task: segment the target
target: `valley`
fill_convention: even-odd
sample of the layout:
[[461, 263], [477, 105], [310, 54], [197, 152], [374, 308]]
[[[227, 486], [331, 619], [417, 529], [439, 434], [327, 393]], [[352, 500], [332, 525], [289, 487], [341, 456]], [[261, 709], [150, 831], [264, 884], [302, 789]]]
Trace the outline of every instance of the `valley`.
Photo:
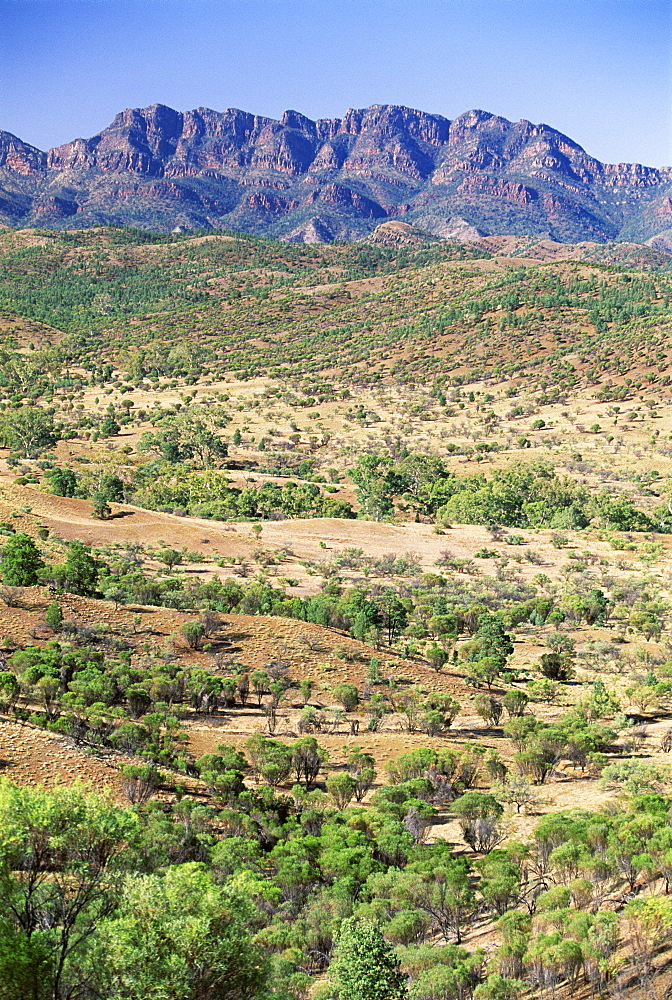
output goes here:
[[[400, 963], [413, 1000], [503, 1000], [576, 994], [663, 999], [669, 987], [669, 755], [672, 726], [672, 378], [669, 253], [642, 243], [559, 243], [540, 235], [446, 239], [395, 219], [353, 242], [290, 243], [239, 232], [153, 233], [109, 225], [74, 231], [7, 229], [0, 232], [0, 763], [6, 818], [22, 794], [52, 796], [50, 810], [106, 789], [105, 810], [134, 827], [118, 838], [125, 871], [150, 881], [172, 866], [201, 865], [213, 899], [231, 891], [250, 963], [237, 971], [252, 978], [263, 965], [269, 998], [330, 1000], [337, 995], [329, 970], [342, 919], [374, 920]], [[67, 968], [105, 989], [84, 946]]]

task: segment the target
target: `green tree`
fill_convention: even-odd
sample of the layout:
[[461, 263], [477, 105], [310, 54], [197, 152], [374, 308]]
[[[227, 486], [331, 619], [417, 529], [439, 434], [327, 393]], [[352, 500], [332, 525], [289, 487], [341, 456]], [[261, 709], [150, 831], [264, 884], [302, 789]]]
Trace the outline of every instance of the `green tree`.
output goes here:
[[555, 653], [572, 657], [575, 652], [575, 640], [565, 632], [557, 632], [546, 637], [545, 644]]
[[436, 713], [441, 716], [440, 730], [450, 728], [461, 709], [461, 705], [447, 693], [443, 692], [434, 692], [425, 700], [424, 707], [426, 711], [423, 720], [423, 726], [427, 732], [427, 716]]
[[319, 747], [314, 737], [306, 736], [295, 741], [292, 745], [292, 765], [298, 782], [303, 782], [307, 790], [311, 788], [322, 766], [327, 760], [329, 755], [327, 751]]
[[152, 763], [144, 765], [129, 765], [121, 768], [122, 789], [130, 803], [135, 804], [147, 801], [158, 789], [164, 777]]
[[121, 426], [115, 418], [113, 414], [107, 414], [102, 421], [99, 428], [101, 436], [106, 437], [116, 436], [121, 431]]
[[[479, 888], [484, 899], [498, 915], [502, 915], [508, 909], [518, 901], [521, 887], [521, 868], [507, 850], [496, 849], [491, 851], [477, 864], [482, 876]], [[520, 853], [525, 854], [526, 850], [520, 844]]]
[[337, 808], [341, 810], [345, 808], [350, 802], [355, 794], [357, 785], [356, 780], [348, 772], [333, 772], [327, 777], [326, 784], [327, 790]]
[[91, 553], [90, 547], [77, 540], [69, 542], [67, 557], [65, 563], [54, 568], [54, 578], [67, 590], [78, 595], [92, 597], [97, 595], [97, 586], [101, 565]]
[[265, 780], [271, 786], [279, 785], [288, 778], [293, 768], [293, 757], [292, 748], [259, 734], [249, 738], [244, 745], [253, 770]]
[[510, 635], [506, 631], [500, 618], [488, 613], [481, 616], [478, 621], [478, 628], [473, 638], [479, 642], [478, 659], [493, 657], [499, 659], [502, 668], [514, 650]]
[[55, 601], [47, 607], [45, 614], [45, 624], [54, 631], [60, 631], [63, 621], [63, 612], [60, 604], [56, 601]]
[[53, 446], [57, 439], [52, 415], [39, 407], [26, 406], [10, 413], [5, 413], [0, 424], [0, 435], [5, 445], [18, 451], [26, 458], [35, 458], [42, 449]]
[[662, 632], [663, 624], [659, 616], [651, 612], [644, 610], [636, 610], [630, 616], [629, 621], [629, 625], [631, 629], [638, 631], [645, 635], [648, 642], [654, 637], [658, 639]]
[[528, 696], [522, 691], [518, 689], [512, 689], [503, 696], [502, 705], [509, 715], [510, 718], [522, 716], [529, 701]]
[[560, 734], [551, 732], [547, 734], [543, 730], [526, 743], [526, 748], [516, 754], [514, 759], [519, 773], [530, 777], [535, 783], [543, 784], [552, 772], [562, 756], [568, 740]]
[[399, 476], [391, 466], [391, 460], [385, 456], [365, 455], [359, 458], [357, 466], [351, 471], [352, 478], [357, 487], [357, 496], [361, 506], [360, 516], [378, 521], [394, 513], [393, 496], [403, 490], [403, 478]]
[[166, 548], [158, 552], [157, 555], [158, 560], [168, 567], [168, 571], [171, 572], [175, 566], [182, 563], [182, 554], [178, 551], [172, 548]]
[[490, 794], [474, 791], [470, 791], [461, 796], [453, 803], [452, 808], [458, 818], [463, 837], [472, 850], [483, 852], [491, 851], [502, 839], [504, 832], [500, 824], [500, 818], [503, 812], [503, 806]]
[[457, 945], [461, 943], [463, 932], [473, 915], [476, 903], [474, 892], [469, 879], [469, 869], [465, 860], [456, 858], [448, 853], [427, 861], [412, 862], [396, 876], [393, 888], [393, 900], [405, 907], [411, 906], [428, 914], [436, 928], [447, 940], [454, 934]]
[[540, 797], [534, 788], [530, 779], [521, 775], [506, 775], [504, 784], [493, 786], [493, 791], [498, 800], [506, 804], [515, 804], [518, 814], [524, 808], [534, 807], [540, 803]]
[[547, 654], [542, 654], [540, 658], [540, 669], [545, 678], [554, 681], [566, 682], [572, 678], [574, 671], [571, 660], [566, 654], [556, 652], [552, 652]]
[[251, 686], [257, 697], [257, 704], [261, 706], [263, 695], [268, 689], [270, 683], [270, 679], [268, 675], [265, 671], [259, 669], [252, 672], [250, 678]]
[[393, 640], [403, 631], [408, 621], [408, 607], [394, 591], [387, 589], [377, 602], [380, 610], [382, 625], [386, 632], [388, 645], [392, 644]]
[[372, 755], [362, 752], [359, 747], [353, 747], [347, 759], [347, 767], [349, 774], [355, 779], [355, 797], [358, 802], [362, 801], [367, 792], [372, 786], [376, 776], [375, 765], [375, 759]]
[[435, 643], [433, 643], [426, 652], [426, 656], [432, 667], [435, 671], [440, 672], [448, 659], [448, 655], [445, 650], [440, 647]]
[[100, 924], [117, 904], [113, 873], [119, 866], [124, 848], [137, 829], [137, 816], [78, 784], [50, 791], [17, 787], [4, 780], [0, 784], [0, 995], [8, 1000], [20, 997], [35, 1000], [64, 1000], [75, 993], [80, 984], [80, 965]]
[[97, 519], [105, 520], [111, 515], [112, 511], [108, 501], [107, 496], [101, 489], [92, 495], [92, 516]]
[[480, 658], [474, 662], [469, 662], [467, 666], [468, 672], [467, 680], [477, 686], [485, 684], [489, 692], [501, 673], [501, 658], [489, 656]]
[[406, 986], [406, 978], [401, 971], [399, 962], [390, 946], [386, 944], [380, 931], [376, 926], [368, 923], [358, 923], [355, 918], [347, 918], [342, 924], [335, 955], [330, 967], [330, 977], [335, 986], [338, 1000], [406, 1000], [408, 993]]
[[48, 475], [52, 492], [56, 495], [66, 497], [75, 497], [78, 483], [77, 475], [72, 469], [55, 468], [50, 471]]
[[504, 977], [498, 973], [492, 973], [480, 984], [476, 987], [473, 994], [474, 1000], [514, 1000], [518, 997], [528, 988], [525, 980]]
[[0, 565], [3, 583], [9, 586], [35, 586], [39, 581], [39, 571], [44, 568], [45, 564], [33, 540], [28, 535], [21, 533], [16, 533], [9, 538], [2, 552], [2, 560]]
[[95, 951], [89, 964], [89, 975], [95, 985], [95, 994], [114, 1000], [164, 1000], [168, 997], [189, 1000], [208, 997], [226, 1000], [264, 1000], [269, 996], [267, 962], [253, 941], [248, 926], [254, 915], [254, 907], [242, 879], [232, 886], [218, 886], [202, 864], [188, 863], [165, 869], [165, 874], [133, 875], [126, 876], [117, 912], [99, 926]]
[[155, 432], [144, 432], [137, 447], [139, 452], [155, 452], [167, 461], [176, 463], [196, 459], [202, 467], [211, 468], [225, 458], [228, 453], [227, 443], [218, 436], [217, 428], [227, 421], [222, 417], [213, 417], [206, 420], [186, 413], [164, 417], [161, 421], [161, 427]]
[[651, 995], [651, 980], [656, 972], [653, 962], [654, 957], [663, 942], [668, 941], [672, 927], [672, 901], [667, 897], [647, 897], [629, 901], [623, 910], [623, 922], [624, 938], [628, 943], [632, 961], [641, 978], [646, 993]]
[[0, 671], [0, 711], [6, 712], [11, 710], [14, 706], [19, 696], [20, 690], [19, 682], [15, 676], [11, 671]]
[[539, 727], [539, 722], [534, 715], [525, 715], [521, 716], [513, 716], [509, 720], [503, 727], [504, 733], [512, 742], [518, 751], [522, 751], [531, 737]]
[[193, 621], [182, 624], [180, 630], [190, 648], [196, 650], [200, 649], [205, 632], [205, 628], [202, 622], [198, 621]]
[[125, 488], [123, 480], [115, 473], [107, 472], [102, 475], [99, 487], [99, 491], [108, 501], [117, 502], [123, 502]]
[[359, 697], [357, 687], [352, 684], [343, 682], [335, 687], [333, 693], [335, 699], [342, 705], [346, 712], [353, 711], [359, 703]]

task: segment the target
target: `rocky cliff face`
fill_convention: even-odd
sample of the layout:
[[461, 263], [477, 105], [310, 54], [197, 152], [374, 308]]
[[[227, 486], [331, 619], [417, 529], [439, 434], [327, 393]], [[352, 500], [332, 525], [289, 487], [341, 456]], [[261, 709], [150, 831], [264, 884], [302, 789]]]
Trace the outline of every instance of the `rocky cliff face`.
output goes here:
[[292, 239], [356, 238], [370, 232], [381, 219], [398, 218], [435, 233], [547, 234], [557, 240], [633, 238], [650, 240], [670, 228], [672, 169], [657, 170], [636, 164], [602, 164], [567, 137], [545, 125], [515, 122], [476, 109], [450, 120], [404, 107], [381, 105], [346, 112], [343, 118], [313, 121], [290, 109], [277, 121], [234, 109], [218, 112], [204, 108], [181, 113], [159, 104], [148, 108], [122, 111], [97, 137], [75, 140], [44, 153], [6, 132], [0, 132], [0, 221], [12, 225], [36, 225], [75, 228], [109, 221], [155, 229], [229, 227]]

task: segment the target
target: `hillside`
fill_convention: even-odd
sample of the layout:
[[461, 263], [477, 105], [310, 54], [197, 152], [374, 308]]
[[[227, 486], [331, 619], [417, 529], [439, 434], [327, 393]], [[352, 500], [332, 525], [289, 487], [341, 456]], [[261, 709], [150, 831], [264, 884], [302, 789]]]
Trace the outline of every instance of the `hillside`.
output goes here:
[[204, 108], [182, 113], [159, 104], [143, 109], [126, 109], [95, 137], [68, 142], [45, 153], [6, 132], [0, 132], [0, 221], [12, 226], [40, 226], [71, 229], [107, 224], [127, 224], [156, 231], [228, 227], [300, 243], [362, 238], [383, 219], [398, 218], [437, 235], [465, 239], [498, 234], [534, 235], [561, 241], [650, 240], [664, 250], [670, 246], [672, 176], [669, 168], [659, 170], [636, 164], [604, 164], [587, 154], [577, 143], [547, 125], [522, 120], [514, 123], [485, 111], [471, 110], [452, 119], [390, 104], [349, 111], [341, 119], [310, 120], [297, 111], [286, 111], [279, 122], [235, 109], [219, 112]]
[[[18, 945], [0, 955], [0, 996], [9, 1000], [160, 996], [170, 975], [185, 995], [212, 996], [211, 970], [254, 1000], [335, 1000], [339, 930], [348, 916], [380, 928], [375, 947], [399, 961], [406, 995], [414, 1000], [511, 1000], [603, 996], [663, 1000], [670, 990], [672, 727], [672, 376], [669, 253], [636, 242], [477, 234], [449, 240], [396, 218], [351, 243], [293, 243], [233, 231], [162, 233], [102, 225], [66, 233], [47, 228], [0, 230], [0, 824], [12, 833], [0, 846], [2, 926]], [[24, 928], [16, 900], [31, 907], [41, 929]], [[65, 935], [69, 914], [81, 937]]]
[[[616, 391], [627, 378], [665, 386], [667, 377], [669, 297], [668, 255], [651, 249], [629, 259], [620, 243], [603, 246], [599, 262], [576, 260], [576, 253], [597, 256], [595, 245], [579, 247], [560, 257], [554, 244], [475, 246], [444, 241], [392, 248], [360, 243], [313, 248], [227, 233], [203, 237], [155, 236], [104, 228], [69, 235], [29, 230], [0, 233], [0, 307], [4, 307], [7, 336], [19, 343], [18, 315], [25, 343], [56, 342], [69, 333], [67, 353], [73, 361], [110, 360], [135, 373], [132, 380], [212, 375], [330, 378], [343, 371], [356, 381], [403, 375], [405, 382], [447, 381], [456, 385], [482, 378], [513, 378], [519, 373], [539, 384], [551, 377], [556, 389], [610, 380]], [[639, 265], [652, 270], [633, 274]]]

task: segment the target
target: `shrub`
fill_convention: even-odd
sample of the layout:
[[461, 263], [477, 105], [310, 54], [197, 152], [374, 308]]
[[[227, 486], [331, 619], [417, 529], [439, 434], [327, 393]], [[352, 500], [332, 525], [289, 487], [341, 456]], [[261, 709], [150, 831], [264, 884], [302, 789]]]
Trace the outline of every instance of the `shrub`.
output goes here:
[[121, 772], [123, 792], [133, 805], [147, 801], [157, 790], [165, 778], [153, 764], [141, 766], [132, 765], [122, 768]]
[[346, 712], [353, 711], [359, 703], [359, 695], [356, 686], [348, 683], [341, 683], [334, 688], [333, 695], [336, 700], [342, 705]]
[[453, 803], [452, 808], [458, 817], [461, 830], [466, 843], [475, 851], [484, 852], [489, 852], [503, 839], [504, 833], [499, 821], [503, 811], [502, 805], [490, 794], [470, 790], [461, 796]]
[[328, 792], [338, 809], [343, 809], [349, 804], [356, 792], [356, 781], [350, 774], [342, 772], [334, 772], [327, 777], [326, 786]]
[[557, 652], [547, 653], [540, 656], [540, 669], [545, 678], [552, 681], [556, 681], [565, 682], [571, 679], [574, 674], [573, 667], [571, 661], [567, 656]]
[[180, 630], [186, 641], [190, 649], [196, 650], [200, 649], [205, 632], [205, 627], [202, 622], [198, 621], [184, 623], [180, 628]]
[[55, 631], [59, 631], [63, 623], [63, 613], [60, 604], [56, 601], [55, 601], [47, 607], [45, 614], [45, 622], [48, 627]]
[[16, 533], [9, 538], [2, 553], [1, 569], [3, 583], [10, 586], [35, 586], [39, 581], [39, 571], [44, 568], [45, 564], [35, 544], [30, 536], [22, 533]]

